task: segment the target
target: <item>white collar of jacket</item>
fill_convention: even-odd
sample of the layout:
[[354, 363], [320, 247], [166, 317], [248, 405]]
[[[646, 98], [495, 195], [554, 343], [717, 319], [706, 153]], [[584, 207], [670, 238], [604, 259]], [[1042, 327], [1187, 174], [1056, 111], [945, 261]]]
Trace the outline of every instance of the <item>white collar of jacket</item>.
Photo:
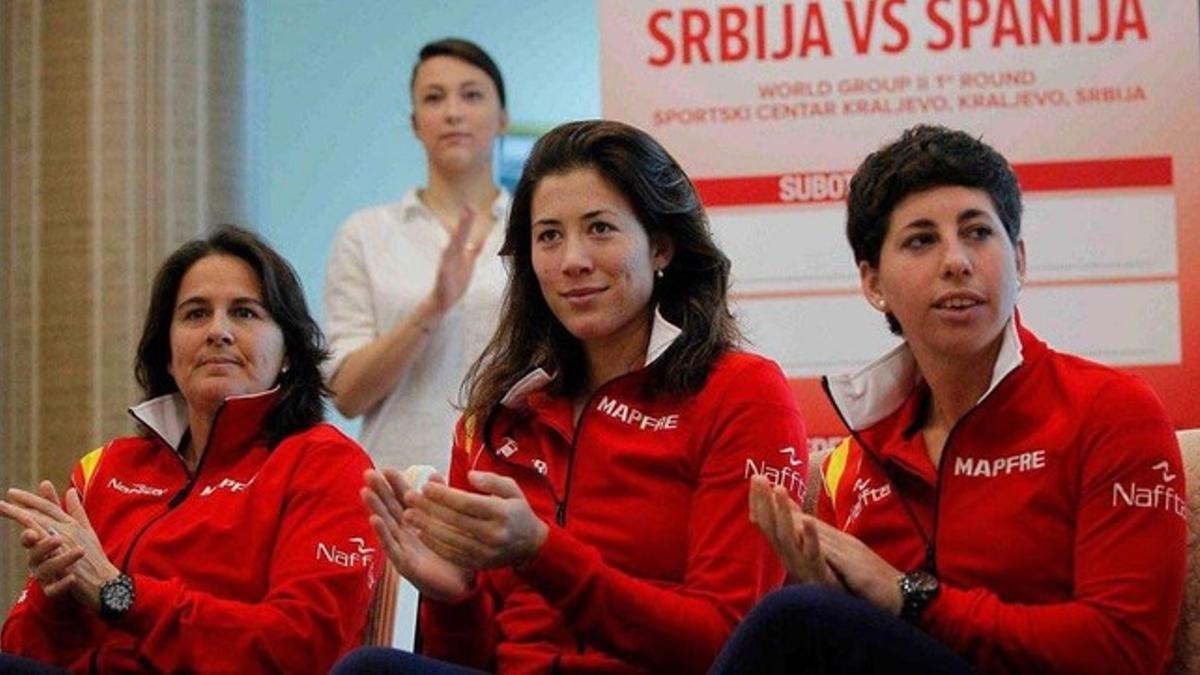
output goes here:
[[[682, 329], [667, 321], [655, 307], [654, 316], [643, 368], [650, 366], [669, 348], [682, 333]], [[512, 409], [521, 407], [528, 396], [553, 381], [555, 377], [539, 367], [529, 372], [510, 388], [500, 402], [502, 406]]]
[[[187, 403], [179, 391], [145, 401], [128, 409], [129, 414], [156, 434], [174, 450], [179, 453], [181, 441], [189, 428]], [[276, 401], [279, 390], [278, 386], [262, 392], [227, 397], [218, 409], [210, 436], [216, 436], [218, 419], [231, 417], [241, 422], [246, 422], [244, 412], [259, 418], [255, 427], [255, 434], [261, 429], [262, 419]]]
[[[857, 372], [824, 377], [825, 385], [831, 399], [852, 432], [866, 429], [895, 412], [907, 399], [922, 378], [907, 342], [903, 342], [895, 348]], [[1005, 325], [1000, 349], [989, 386], [975, 405], [987, 398], [1000, 382], [1023, 362], [1022, 346], [1017, 330], [1017, 321], [1014, 314]]]
[[[410, 218], [419, 213], [431, 218], [437, 218], [421, 200], [418, 188], [412, 187], [405, 194], [399, 203], [400, 211], [404, 218]], [[499, 226], [499, 230], [504, 231], [511, 202], [511, 195], [504, 187], [500, 185], [498, 193], [491, 205], [491, 214]]]

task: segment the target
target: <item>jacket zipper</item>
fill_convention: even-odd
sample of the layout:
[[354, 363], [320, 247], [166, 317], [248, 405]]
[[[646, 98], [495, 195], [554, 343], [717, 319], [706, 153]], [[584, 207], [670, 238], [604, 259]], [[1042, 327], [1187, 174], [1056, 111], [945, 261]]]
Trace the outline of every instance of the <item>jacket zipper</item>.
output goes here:
[[[598, 388], [589, 395], [575, 424], [568, 452], [566, 481], [563, 492], [563, 498], [559, 501], [553, 482], [548, 475], [543, 475], [555, 504], [555, 522], [560, 527], [565, 527], [568, 503], [571, 491], [576, 449], [584, 422], [588, 412], [592, 407], [592, 403], [599, 394], [621, 379], [631, 376], [641, 371], [640, 369], [613, 379]], [[551, 673], [560, 673], [562, 654], [555, 654], [551, 667]], [[584, 653], [585, 645], [581, 636], [576, 635], [578, 653]], [[490, 432], [485, 430], [484, 436], [485, 442], [490, 445]]]
[[[127, 573], [133, 552], [142, 537], [149, 529], [181, 504], [189, 495], [198, 479], [208, 454], [208, 449], [213, 436], [210, 434], [194, 474], [189, 472], [183, 460], [179, 455], [178, 451], [172, 451], [188, 478], [188, 482], [168, 501], [165, 509], [146, 523], [135, 535], [128, 548], [121, 564], [121, 572]], [[220, 407], [214, 416], [212, 428], [215, 428], [221, 409]], [[152, 431], [168, 448], [172, 447], [158, 433]]]
[[[896, 495], [916, 529], [925, 541], [925, 570], [937, 577], [936, 542], [940, 511], [940, 503], [944, 478], [944, 467], [950, 463], [955, 433], [961, 426], [981, 405], [980, 400], [955, 422], [947, 434], [942, 453], [937, 469], [937, 483], [934, 487], [934, 501], [930, 533], [926, 533], [910, 507], [897, 490]], [[828, 398], [843, 424], [854, 438], [883, 470], [890, 482], [895, 483], [887, 469], [887, 465], [873, 449], [870, 445], [864, 442], [856, 431], [848, 423], [831, 394], [827, 378], [822, 378], [822, 385]], [[1018, 369], [1013, 367], [991, 390], [992, 396]]]
[[584, 423], [595, 399], [601, 392], [610, 388], [613, 383], [640, 372], [640, 369], [611, 380], [595, 390], [589, 396], [581, 410], [579, 418], [575, 424], [568, 455], [567, 473], [563, 499], [557, 503], [556, 514], [556, 522], [561, 528], [566, 525], [567, 508], [571, 491], [576, 449]]
[[[964, 422], [981, 407], [983, 401], [979, 401], [958, 419], [947, 434], [938, 468], [938, 482], [935, 490], [932, 529], [932, 536], [927, 549], [927, 568], [932, 575], [937, 576], [936, 554], [935, 545], [939, 521], [940, 505], [945, 467], [951, 463], [954, 435]], [[1014, 367], [991, 389], [992, 395], [1019, 369]]]
[[563, 499], [556, 504], [556, 522], [561, 527], [565, 527], [568, 503], [571, 491], [574, 465], [575, 461], [575, 454], [581, 430], [596, 393], [594, 391], [588, 398], [580, 412], [579, 418], [575, 423], [568, 454], [568, 463], [563, 495]]
[[[127, 574], [132, 555], [141, 538], [151, 527], [162, 519], [183, 502], [191, 492], [201, 472], [204, 462], [208, 455], [208, 448], [212, 438], [211, 434], [206, 441], [206, 445], [194, 474], [188, 472], [186, 465], [177, 450], [173, 449], [170, 443], [155, 430], [147, 425], [151, 433], [165, 446], [172, 451], [188, 478], [185, 484], [168, 502], [165, 509], [145, 523], [139, 531], [133, 537], [120, 566], [121, 573]], [[92, 653], [89, 665], [89, 673], [99, 673], [98, 661], [100, 650], [96, 649]], [[224, 406], [223, 402], [213, 417], [213, 425], [209, 428], [215, 428], [217, 420]]]
[[[567, 508], [571, 490], [575, 456], [576, 449], [587, 414], [598, 393], [612, 383], [622, 378], [615, 378], [591, 393], [580, 412], [579, 418], [575, 423], [568, 455], [566, 482], [562, 500], [556, 502], [556, 522], [559, 527], [566, 527]], [[552, 673], [561, 673], [561, 653], [555, 656], [552, 668]], [[578, 654], [583, 654], [585, 650], [584, 640], [581, 635], [575, 634]], [[553, 485], [550, 491], [554, 494]]]

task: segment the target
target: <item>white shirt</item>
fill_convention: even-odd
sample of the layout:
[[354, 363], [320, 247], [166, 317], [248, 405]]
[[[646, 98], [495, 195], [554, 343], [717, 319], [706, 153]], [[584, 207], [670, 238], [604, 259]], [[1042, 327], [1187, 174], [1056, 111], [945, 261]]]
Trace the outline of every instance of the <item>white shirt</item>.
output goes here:
[[[508, 276], [498, 252], [502, 244], [511, 195], [502, 189], [490, 211], [496, 222], [482, 250], [466, 293], [435, 328], [426, 345], [393, 389], [365, 414], [360, 440], [378, 466], [406, 467], [415, 464], [430, 464], [446, 476], [454, 425], [460, 412], [455, 408], [462, 379], [495, 330], [499, 305]], [[328, 263], [324, 293], [327, 337], [333, 357], [325, 366], [325, 380], [330, 381], [348, 355], [380, 336], [406, 317], [432, 291], [442, 252], [449, 241], [449, 234], [434, 214], [421, 202], [414, 187], [398, 202], [365, 209], [352, 214], [339, 231]]]

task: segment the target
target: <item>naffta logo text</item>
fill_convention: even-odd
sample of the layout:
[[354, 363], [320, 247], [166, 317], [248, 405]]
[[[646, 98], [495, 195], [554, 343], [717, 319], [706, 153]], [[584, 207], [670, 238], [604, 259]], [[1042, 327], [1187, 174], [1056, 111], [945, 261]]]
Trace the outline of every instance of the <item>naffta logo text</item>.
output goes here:
[[801, 499], [805, 493], [805, 476], [793, 467], [803, 465], [804, 460], [798, 457], [795, 449], [791, 447], [785, 447], [778, 452], [787, 456], [787, 463], [781, 467], [768, 465], [765, 460], [756, 462], [753, 458], [747, 458], [744, 467], [744, 478], [748, 479], [755, 475], [761, 475], [774, 485], [781, 485]]
[[347, 540], [354, 545], [354, 550], [346, 550], [339, 547], [335, 544], [326, 544], [322, 542], [317, 542], [316, 559], [328, 561], [343, 567], [350, 568], [369, 565], [375, 549], [365, 545], [365, 539], [361, 537], [352, 537]]
[[1176, 474], [1170, 472], [1168, 463], [1164, 461], [1151, 466], [1151, 469], [1160, 474], [1163, 482], [1149, 487], [1132, 480], [1126, 484], [1114, 483], [1112, 490], [1112, 506], [1122, 506], [1149, 509], [1160, 509], [1174, 513], [1186, 519], [1187, 509], [1185, 498], [1171, 484], [1177, 478]]

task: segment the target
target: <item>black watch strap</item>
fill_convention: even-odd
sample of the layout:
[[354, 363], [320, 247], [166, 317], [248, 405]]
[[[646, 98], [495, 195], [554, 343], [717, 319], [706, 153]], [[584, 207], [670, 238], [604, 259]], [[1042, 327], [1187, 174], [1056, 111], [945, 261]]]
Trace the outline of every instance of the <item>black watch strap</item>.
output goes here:
[[901, 617], [911, 623], [918, 624], [926, 607], [938, 596], [940, 586], [937, 578], [925, 570], [919, 570], [901, 577], [898, 583], [903, 602], [901, 610]]
[[99, 616], [106, 621], [113, 621], [122, 617], [132, 608], [135, 598], [134, 580], [128, 575], [123, 573], [117, 577], [103, 584], [99, 591]]

